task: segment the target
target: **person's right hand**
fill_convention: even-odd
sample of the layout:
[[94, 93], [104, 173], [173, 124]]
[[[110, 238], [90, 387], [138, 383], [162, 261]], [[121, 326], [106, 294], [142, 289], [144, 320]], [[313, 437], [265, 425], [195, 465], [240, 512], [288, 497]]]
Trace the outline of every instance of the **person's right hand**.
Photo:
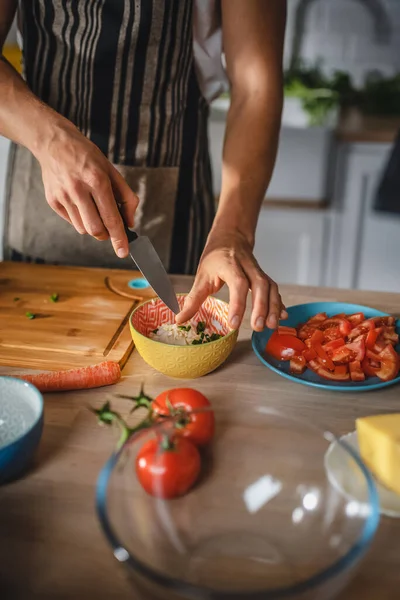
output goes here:
[[99, 148], [90, 141], [71, 123], [63, 121], [53, 127], [50, 135], [35, 154], [40, 163], [47, 202], [58, 215], [73, 225], [80, 234], [88, 234], [99, 240], [110, 239], [118, 257], [123, 258], [128, 255], [128, 243], [122, 218], [128, 227], [134, 227], [134, 216], [139, 200], [121, 175], [102, 153]]

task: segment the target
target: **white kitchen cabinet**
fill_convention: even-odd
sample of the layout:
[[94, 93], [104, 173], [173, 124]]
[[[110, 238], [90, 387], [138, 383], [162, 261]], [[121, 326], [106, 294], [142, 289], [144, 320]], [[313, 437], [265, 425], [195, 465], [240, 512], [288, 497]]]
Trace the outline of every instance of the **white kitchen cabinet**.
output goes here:
[[10, 149], [10, 142], [5, 138], [0, 136], [0, 262], [3, 258], [3, 244], [4, 224], [5, 202], [5, 190], [7, 169], [9, 149]]
[[373, 208], [377, 187], [391, 149], [389, 144], [343, 144], [339, 149], [339, 159], [337, 164], [335, 198], [332, 219], [332, 231], [331, 244], [328, 261], [328, 272], [327, 283], [334, 286], [367, 290], [376, 290], [400, 292], [400, 216], [380, 213]]
[[324, 278], [327, 243], [329, 238], [330, 222], [329, 213], [323, 210], [310, 210], [278, 209], [264, 208], [261, 212], [256, 234], [255, 255], [262, 269], [270, 275], [278, 283], [289, 283], [305, 285], [324, 285]]

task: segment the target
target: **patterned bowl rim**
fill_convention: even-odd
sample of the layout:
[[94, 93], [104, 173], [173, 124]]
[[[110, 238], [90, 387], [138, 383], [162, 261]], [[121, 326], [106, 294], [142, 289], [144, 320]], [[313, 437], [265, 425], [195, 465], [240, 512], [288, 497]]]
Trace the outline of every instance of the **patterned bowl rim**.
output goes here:
[[5, 445], [0, 447], [0, 453], [7, 449], [19, 443], [29, 434], [35, 429], [40, 422], [43, 417], [44, 411], [44, 401], [43, 396], [39, 390], [34, 386], [30, 383], [15, 377], [7, 376], [0, 376], [0, 379], [4, 380], [21, 385], [26, 389], [31, 390], [37, 397], [39, 401], [39, 409], [37, 413], [36, 417], [31, 426], [25, 429], [23, 433], [16, 438]]
[[[239, 331], [235, 329], [230, 330], [227, 334], [218, 339], [211, 342], [207, 342], [207, 344], [197, 345], [194, 346], [190, 345], [182, 346], [165, 344], [164, 342], [161, 342], [144, 335], [135, 328], [132, 322], [132, 319], [135, 313], [145, 305], [155, 300], [157, 298], [151, 298], [140, 303], [132, 312], [129, 319], [130, 325], [137, 335], [153, 343], [162, 345], [163, 347], [169, 346], [174, 348], [189, 349], [198, 348], [202, 348], [206, 345], [208, 347], [213, 344], [217, 344], [231, 337], [235, 334]], [[229, 303], [216, 297], [211, 295], [207, 298], [213, 298], [214, 300], [226, 305], [230, 304]], [[180, 297], [187, 296], [187, 293], [177, 293], [176, 296]]]

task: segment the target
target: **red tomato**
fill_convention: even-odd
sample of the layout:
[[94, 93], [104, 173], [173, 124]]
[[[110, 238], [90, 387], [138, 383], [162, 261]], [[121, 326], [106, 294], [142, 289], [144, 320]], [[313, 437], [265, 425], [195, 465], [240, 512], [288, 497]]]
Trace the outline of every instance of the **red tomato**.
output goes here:
[[319, 326], [323, 331], [332, 327], [338, 327], [340, 332], [341, 336], [344, 337], [348, 336], [351, 331], [352, 327], [350, 322], [345, 318], [338, 317], [334, 318], [327, 319]]
[[182, 437], [178, 437], [169, 443], [168, 449], [164, 449], [161, 442], [154, 439], [145, 443], [139, 452], [136, 459], [136, 473], [139, 481], [146, 492], [150, 495], [165, 499], [171, 499], [185, 494], [194, 484], [200, 475], [201, 463], [199, 451], [193, 443]]
[[387, 328], [387, 330], [383, 332], [383, 339], [386, 340], [390, 341], [392, 344], [397, 345], [399, 342], [399, 336], [394, 330], [392, 331], [388, 331], [389, 328]]
[[307, 324], [306, 322], [306, 324], [299, 327], [298, 330], [298, 336], [301, 340], [305, 340], [311, 337], [313, 334], [317, 329], [318, 324], [317, 323], [313, 325], [311, 324]]
[[311, 361], [311, 360], [315, 360], [317, 359], [317, 355], [316, 351], [312, 348], [307, 348], [307, 349], [303, 351], [303, 355], [307, 363]]
[[340, 339], [335, 339], [324, 344], [323, 346], [324, 350], [330, 354], [335, 350], [345, 345], [345, 342], [343, 338], [338, 338]]
[[312, 317], [307, 321], [307, 324], [312, 324], [317, 325], [321, 323], [327, 319], [327, 315], [324, 311], [323, 313], [319, 313]]
[[350, 378], [350, 376], [346, 365], [336, 366], [334, 370], [330, 371], [321, 366], [318, 362], [314, 361], [310, 361], [309, 365], [311, 369], [315, 371], [318, 375], [326, 379], [334, 381], [348, 381]]
[[[392, 346], [389, 344], [378, 354], [369, 350], [367, 350], [365, 359], [362, 364], [364, 372], [368, 375], [378, 377], [383, 381], [388, 381], [393, 379], [399, 374], [399, 365], [400, 361], [399, 356]], [[380, 366], [373, 366], [377, 364]]]
[[343, 336], [339, 328], [340, 327], [331, 327], [323, 331], [323, 333], [324, 343], [328, 343], [329, 341], [333, 341], [339, 339], [343, 339]]
[[279, 335], [275, 330], [272, 334], [267, 343], [265, 350], [266, 352], [278, 360], [289, 360], [294, 356], [301, 355], [306, 346], [301, 340], [292, 335]]
[[396, 320], [394, 317], [390, 316], [384, 316], [382, 317], [375, 317], [371, 320], [375, 323], [375, 327], [389, 326], [390, 327], [395, 325]]
[[290, 361], [290, 372], [294, 374], [303, 374], [307, 367], [306, 360], [304, 356], [294, 356]]
[[279, 335], [292, 335], [297, 337], [297, 332], [296, 328], [287, 326], [278, 326], [278, 328], [277, 330]]
[[214, 434], [215, 424], [215, 419], [214, 414], [211, 410], [202, 412], [201, 409], [208, 409], [211, 405], [207, 398], [198, 391], [190, 388], [177, 388], [165, 391], [155, 398], [152, 404], [153, 411], [157, 414], [165, 416], [171, 415], [177, 417], [177, 424], [176, 435], [187, 438], [197, 445], [204, 445], [210, 442]]
[[353, 360], [358, 361], [362, 361], [365, 355], [366, 348], [365, 347], [365, 343], [363, 338], [359, 339], [358, 339], [353, 342], [346, 345], [347, 348], [350, 349], [353, 355]]
[[365, 316], [364, 313], [360, 312], [352, 315], [347, 316], [347, 319], [351, 324], [353, 328], [359, 325], [365, 320]]
[[366, 343], [366, 348], [373, 350], [378, 337], [382, 333], [383, 329], [381, 328], [376, 328], [370, 330], [367, 335], [365, 345]]
[[391, 345], [387, 345], [383, 351], [379, 353], [380, 364], [380, 368], [377, 369], [376, 374], [382, 381], [388, 381], [393, 379], [398, 376], [399, 370], [399, 356], [396, 352]]
[[372, 319], [368, 319], [364, 321], [350, 332], [348, 336], [350, 340], [354, 339], [361, 335], [366, 334], [370, 331], [370, 330], [375, 328], [375, 324], [373, 320]]
[[354, 381], [360, 382], [365, 380], [365, 374], [361, 366], [361, 362], [359, 361], [352, 361], [354, 362], [350, 362], [349, 366], [350, 376], [351, 380]]
[[316, 330], [311, 339], [312, 348], [315, 350], [322, 365], [332, 371], [335, 369], [335, 366], [331, 359], [327, 353], [322, 347], [321, 342], [323, 339], [323, 334], [320, 330]]

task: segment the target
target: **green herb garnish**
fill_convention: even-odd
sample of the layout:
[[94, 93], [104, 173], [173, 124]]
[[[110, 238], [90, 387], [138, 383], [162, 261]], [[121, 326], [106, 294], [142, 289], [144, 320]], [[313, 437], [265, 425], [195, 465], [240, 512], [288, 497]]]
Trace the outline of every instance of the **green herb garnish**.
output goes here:
[[197, 325], [197, 334], [199, 334], [205, 331], [206, 327], [206, 323], [201, 321], [199, 321]]
[[192, 341], [192, 345], [200, 345], [204, 342], [200, 339], [196, 339]]
[[191, 329], [191, 325], [185, 326], [181, 325], [183, 326], [178, 326], [179, 329], [185, 331], [189, 332]]
[[55, 303], [56, 302], [57, 302], [59, 298], [59, 294], [58, 293], [54, 293], [50, 296], [50, 300]]
[[213, 333], [212, 333], [210, 337], [209, 335], [209, 339], [208, 341], [212, 342], [217, 340], [221, 338], [222, 336], [221, 334]]
[[154, 329], [152, 332], [153, 334], [157, 334], [158, 332], [158, 328]]
[[15, 297], [13, 300], [15, 302], [17, 302], [21, 299], [19, 297]]
[[26, 312], [26, 317], [31, 320], [35, 318], [37, 316], [34, 313], [30, 312]]

